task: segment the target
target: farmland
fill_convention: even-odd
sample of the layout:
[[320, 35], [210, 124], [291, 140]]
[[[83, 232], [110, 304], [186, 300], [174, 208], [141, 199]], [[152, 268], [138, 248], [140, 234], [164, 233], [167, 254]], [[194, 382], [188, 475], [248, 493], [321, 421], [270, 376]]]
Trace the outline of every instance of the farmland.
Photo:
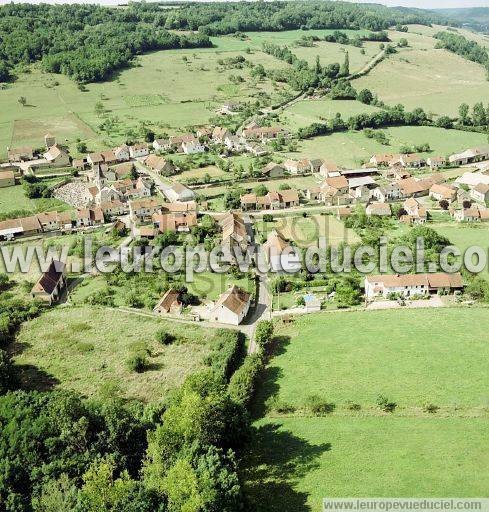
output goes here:
[[[21, 377], [26, 387], [37, 389], [44, 389], [52, 387], [75, 390], [86, 396], [102, 396], [109, 391], [130, 399], [149, 400], [160, 400], [172, 389], [178, 386], [188, 373], [203, 367], [204, 356], [209, 353], [213, 339], [208, 330], [160, 321], [156, 318], [147, 318], [132, 314], [89, 307], [73, 307], [54, 310], [26, 324], [20, 333], [15, 348], [15, 363], [21, 367]], [[149, 353], [150, 369], [142, 374], [132, 372], [124, 365], [131, 354], [141, 350]], [[180, 337], [181, 342], [164, 347], [155, 340], [155, 333], [162, 328]]]
[[384, 130], [390, 142], [389, 146], [382, 145], [374, 140], [368, 138], [360, 132], [335, 133], [328, 136], [323, 136], [299, 142], [298, 152], [288, 153], [291, 158], [306, 157], [322, 158], [333, 161], [346, 167], [357, 166], [364, 160], [368, 160], [375, 153], [392, 153], [399, 152], [400, 147], [404, 145], [410, 146], [429, 142], [433, 155], [446, 155], [463, 148], [471, 147], [487, 143], [487, 136], [483, 134], [459, 131], [430, 127], [393, 127]]
[[[485, 472], [480, 479], [472, 477], [489, 461], [481, 461], [479, 450], [486, 435], [487, 394], [484, 361], [488, 354], [484, 328], [489, 313], [487, 309], [449, 309], [427, 310], [331, 313], [298, 317], [292, 325], [278, 326], [276, 355], [271, 359], [256, 404], [256, 414], [261, 417], [264, 404], [269, 412], [255, 423], [256, 430], [248, 468], [248, 489], [253, 499], [260, 503], [259, 510], [317, 510], [323, 496], [476, 496], [489, 483]], [[310, 395], [317, 395], [331, 404], [331, 414], [321, 417], [311, 415], [306, 405]], [[397, 404], [394, 413], [384, 413], [376, 405], [376, 397], [381, 394]], [[438, 406], [437, 412], [429, 413], [422, 407], [427, 401]], [[352, 410], [348, 403], [358, 404], [357, 410]], [[259, 479], [265, 479], [265, 486], [258, 486]], [[289, 412], [277, 413], [278, 403], [282, 409]], [[448, 445], [457, 446], [457, 450], [446, 449]]]

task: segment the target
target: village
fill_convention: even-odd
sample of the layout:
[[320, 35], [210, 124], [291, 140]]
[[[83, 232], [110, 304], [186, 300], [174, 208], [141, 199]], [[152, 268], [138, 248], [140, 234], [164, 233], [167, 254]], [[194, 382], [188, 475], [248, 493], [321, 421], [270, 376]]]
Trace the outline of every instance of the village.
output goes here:
[[[267, 216], [290, 214], [307, 216], [308, 212], [319, 211], [343, 221], [361, 208], [367, 217], [388, 218], [401, 225], [426, 224], [432, 211], [444, 212], [458, 223], [489, 222], [489, 147], [464, 149], [461, 153], [424, 157], [419, 154], [376, 154], [359, 168], [347, 169], [321, 159], [271, 160], [263, 166], [257, 179], [282, 183], [276, 190], [259, 187], [239, 195], [239, 207], [223, 211], [212, 210], [198, 188], [178, 182], [179, 169], [170, 156], [202, 154], [218, 146], [223, 159], [244, 153], [261, 156], [273, 153], [270, 142], [291, 137], [282, 127], [261, 127], [252, 122], [236, 134], [220, 126], [200, 128], [195, 132], [144, 143], [126, 144], [98, 153], [88, 153], [82, 158], [73, 158], [52, 134], [45, 134], [43, 151], [26, 148], [8, 148], [8, 161], [0, 165], [0, 187], [11, 187], [24, 180], [34, 179], [41, 172], [71, 169], [70, 174], [53, 189], [53, 196], [71, 207], [65, 211], [49, 211], [25, 217], [11, 218], [0, 222], [0, 239], [10, 242], [20, 239], [84, 232], [100, 228], [114, 228], [127, 235], [129, 244], [142, 238], [150, 243], [164, 233], [186, 234], [198, 227], [205, 215], [214, 219], [220, 243], [231, 253], [236, 245], [243, 252], [251, 245], [262, 245], [273, 272], [298, 272], [300, 268], [300, 251], [293, 252], [285, 263], [272, 255], [290, 245], [290, 241], [277, 229], [267, 232], [258, 240], [255, 223]], [[363, 288], [366, 304], [378, 298], [399, 297], [421, 298], [435, 294], [460, 293], [463, 289], [460, 275], [422, 274], [405, 276], [367, 276]], [[259, 300], [255, 293], [232, 285], [205, 307], [193, 308], [190, 318], [223, 324], [240, 325], [248, 314], [253, 300]], [[32, 295], [51, 303], [59, 300], [66, 285], [66, 270], [51, 269], [33, 286]], [[296, 302], [286, 307], [278, 305], [278, 310], [311, 312], [320, 310], [322, 302], [333, 299], [335, 292], [314, 294], [306, 289]], [[178, 290], [169, 288], [153, 309], [155, 314], [182, 316], [184, 309]], [[267, 304], [273, 302], [264, 283], [268, 278], [256, 275], [256, 288]], [[313, 187], [294, 188], [294, 178], [310, 175], [318, 185]], [[455, 178], [445, 176], [444, 170], [462, 169]]]

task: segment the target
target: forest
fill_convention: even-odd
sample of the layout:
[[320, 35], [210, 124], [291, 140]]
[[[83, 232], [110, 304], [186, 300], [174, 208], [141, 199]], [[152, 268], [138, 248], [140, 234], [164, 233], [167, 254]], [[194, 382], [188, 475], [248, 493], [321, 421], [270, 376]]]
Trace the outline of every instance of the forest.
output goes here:
[[[155, 3], [130, 3], [124, 10], [91, 5], [50, 5], [10, 4], [0, 7], [0, 82], [15, 79], [16, 69], [40, 61], [44, 70], [66, 74], [80, 84], [106, 80], [115, 71], [130, 65], [136, 55], [149, 51], [179, 48], [208, 47], [213, 46], [208, 36], [236, 33], [240, 31], [276, 31], [296, 29], [364, 29], [374, 31], [386, 30], [389, 26], [411, 23], [429, 24], [447, 22], [441, 16], [416, 10], [346, 4], [337, 2], [242, 2], [236, 3], [176, 4], [165, 9]], [[169, 30], [191, 30], [192, 34], [178, 34]]]

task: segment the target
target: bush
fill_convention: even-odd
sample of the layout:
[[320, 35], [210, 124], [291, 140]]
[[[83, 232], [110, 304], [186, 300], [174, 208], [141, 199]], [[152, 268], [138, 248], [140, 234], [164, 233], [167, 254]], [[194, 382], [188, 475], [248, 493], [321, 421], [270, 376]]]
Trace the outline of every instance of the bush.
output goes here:
[[227, 329], [218, 329], [217, 334], [218, 339], [211, 353], [206, 357], [206, 364], [210, 366], [215, 374], [220, 378], [228, 381], [239, 365], [242, 356], [243, 342], [243, 338], [240, 332]]
[[146, 357], [142, 354], [135, 354], [129, 358], [126, 362], [126, 367], [127, 365], [128, 370], [138, 373], [143, 373], [147, 369], [148, 365], [148, 361]]
[[228, 388], [229, 395], [233, 401], [241, 404], [246, 407], [248, 406], [254, 394], [257, 380], [260, 373], [264, 367], [263, 358], [258, 354], [253, 354], [246, 357], [242, 365], [231, 377]]
[[347, 401], [346, 404], [345, 403], [347, 409], [353, 411], [357, 411], [361, 410], [361, 405], [352, 401]]
[[177, 337], [173, 335], [162, 329], [156, 332], [156, 341], [157, 341], [163, 345], [169, 345], [175, 342]]
[[264, 353], [267, 353], [273, 335], [274, 329], [273, 323], [268, 320], [263, 320], [258, 323], [255, 333], [255, 340], [259, 347], [262, 349]]
[[432, 414], [437, 412], [439, 408], [440, 407], [430, 402], [427, 402], [423, 404], [423, 411]]
[[268, 214], [264, 214], [262, 218], [264, 222], [273, 222], [273, 216], [274, 215], [266, 213]]
[[326, 401], [317, 395], [312, 395], [307, 398], [307, 407], [310, 412], [316, 416], [323, 416], [329, 414], [333, 412], [335, 408], [335, 404]]
[[379, 408], [385, 412], [393, 412], [397, 406], [398, 405], [394, 402], [390, 402], [388, 398], [387, 397], [383, 395], [379, 395], [376, 400], [376, 403]]

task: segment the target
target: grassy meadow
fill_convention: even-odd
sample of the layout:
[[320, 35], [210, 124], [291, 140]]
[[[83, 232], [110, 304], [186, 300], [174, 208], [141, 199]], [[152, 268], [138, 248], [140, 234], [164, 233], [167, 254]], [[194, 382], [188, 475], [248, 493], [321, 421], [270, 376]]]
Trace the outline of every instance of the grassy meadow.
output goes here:
[[[138, 399], [144, 401], [158, 401], [163, 399], [169, 391], [182, 383], [186, 375], [203, 367], [205, 356], [209, 353], [213, 340], [213, 333], [198, 327], [163, 321], [159, 319], [102, 308], [84, 306], [59, 308], [51, 310], [24, 325], [19, 333], [15, 347], [15, 363], [20, 367], [23, 386], [35, 389], [49, 389], [53, 387], [77, 391], [86, 396], [102, 396], [106, 394], [115, 394], [130, 399]], [[146, 352], [150, 365], [149, 369], [143, 373], [132, 372], [126, 366], [126, 360], [136, 352]], [[181, 341], [167, 346], [160, 345], [155, 339], [156, 332], [162, 328], [179, 337]]]
[[[256, 423], [246, 473], [248, 492], [260, 511], [319, 511], [322, 496], [479, 496], [489, 483], [488, 458], [482, 447], [487, 434], [487, 408], [489, 401], [485, 361], [489, 354], [485, 326], [489, 317], [489, 309], [442, 308], [438, 309], [359, 312], [334, 312], [297, 317], [292, 324], [276, 324], [277, 346], [267, 368], [255, 404]], [[315, 417], [307, 407], [307, 401], [312, 394], [331, 404], [329, 414]], [[387, 413], [378, 408], [376, 401], [380, 393], [396, 404], [395, 412]], [[439, 408], [430, 414], [424, 407], [427, 402]], [[349, 403], [359, 404], [354, 411]]]

